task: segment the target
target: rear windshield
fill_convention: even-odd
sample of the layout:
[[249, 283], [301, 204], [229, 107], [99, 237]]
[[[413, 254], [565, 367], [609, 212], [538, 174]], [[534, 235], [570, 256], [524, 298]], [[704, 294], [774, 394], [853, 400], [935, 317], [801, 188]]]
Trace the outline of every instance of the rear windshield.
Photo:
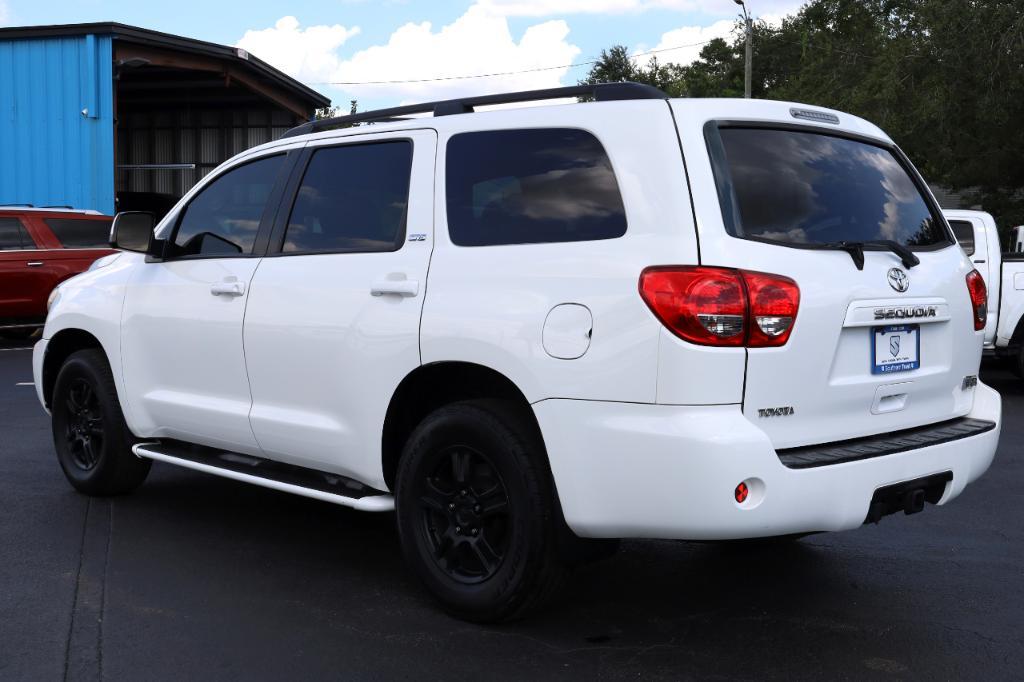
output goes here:
[[63, 219], [49, 218], [44, 220], [64, 248], [109, 248], [109, 238], [112, 219]]
[[951, 243], [944, 227], [936, 220], [908, 172], [888, 149], [862, 142], [823, 134], [786, 130], [723, 127], [709, 133], [709, 141], [726, 228], [732, 236], [796, 245], [891, 240], [914, 248]]

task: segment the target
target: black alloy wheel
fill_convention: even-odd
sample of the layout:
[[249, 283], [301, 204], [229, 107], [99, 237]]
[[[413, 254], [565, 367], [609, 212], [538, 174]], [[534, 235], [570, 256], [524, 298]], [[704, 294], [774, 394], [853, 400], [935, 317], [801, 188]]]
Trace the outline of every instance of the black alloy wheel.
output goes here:
[[56, 378], [51, 401], [53, 440], [59, 463], [67, 479], [76, 490], [91, 495], [111, 495], [129, 492], [142, 483], [150, 470], [151, 462], [135, 456], [130, 449], [137, 441], [125, 423], [112, 374], [106, 356], [101, 349], [91, 348], [74, 352], [64, 362]]
[[427, 466], [421, 482], [420, 501], [420, 520], [438, 566], [447, 576], [463, 584], [481, 583], [495, 576], [508, 550], [510, 539], [508, 494], [500, 475], [484, 454], [468, 445], [454, 445], [434, 453], [434, 466]]
[[545, 453], [528, 408], [500, 400], [475, 400], [449, 404], [428, 415], [411, 434], [402, 452], [395, 483], [396, 515], [403, 554], [414, 573], [448, 613], [472, 622], [494, 622], [518, 618], [544, 604], [556, 593], [570, 567], [560, 544], [564, 527]]
[[76, 378], [69, 385], [65, 401], [68, 416], [64, 429], [67, 448], [73, 462], [84, 471], [89, 471], [97, 465], [104, 441], [104, 426], [103, 413], [97, 396], [91, 385], [84, 378]]

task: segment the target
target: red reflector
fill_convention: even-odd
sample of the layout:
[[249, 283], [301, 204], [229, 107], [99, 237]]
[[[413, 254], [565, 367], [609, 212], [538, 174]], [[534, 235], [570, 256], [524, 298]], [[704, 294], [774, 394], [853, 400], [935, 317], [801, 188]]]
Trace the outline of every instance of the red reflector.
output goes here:
[[764, 347], [785, 345], [791, 333], [799, 305], [799, 288], [793, 280], [778, 275], [716, 267], [690, 266], [661, 266], [644, 269], [640, 277], [639, 286], [640, 294], [652, 311], [667, 328], [682, 339], [700, 345], [735, 347]]
[[749, 494], [749, 490], [747, 484], [742, 481], [736, 488], [734, 492], [734, 496], [737, 503], [743, 503], [747, 498]]
[[984, 329], [987, 316], [987, 288], [981, 275], [977, 270], [973, 270], [966, 275], [966, 282], [972, 305], [972, 312], [974, 325], [974, 329], [977, 331]]

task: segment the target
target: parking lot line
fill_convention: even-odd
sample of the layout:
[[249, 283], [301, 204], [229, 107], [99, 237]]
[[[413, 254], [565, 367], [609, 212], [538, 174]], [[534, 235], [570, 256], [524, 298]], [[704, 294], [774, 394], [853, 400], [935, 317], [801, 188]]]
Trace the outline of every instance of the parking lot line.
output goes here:
[[0, 348], [0, 352], [7, 351], [21, 351], [32, 350], [32, 347], [24, 347], [22, 348]]
[[17, 386], [35, 386], [34, 382], [21, 382], [14, 384]]

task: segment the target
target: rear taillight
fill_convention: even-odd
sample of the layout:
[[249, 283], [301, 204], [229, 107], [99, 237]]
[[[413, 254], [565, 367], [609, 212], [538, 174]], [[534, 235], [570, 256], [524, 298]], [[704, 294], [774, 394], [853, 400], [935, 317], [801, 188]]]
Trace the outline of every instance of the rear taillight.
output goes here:
[[768, 347], [784, 345], [790, 336], [799, 306], [799, 290], [794, 280], [776, 275], [723, 268], [691, 266], [660, 266], [645, 269], [641, 274], [639, 288], [642, 297], [652, 311], [667, 328], [682, 339], [700, 345], [735, 347]]
[[974, 328], [977, 332], [985, 328], [987, 313], [987, 288], [981, 275], [977, 270], [973, 270], [966, 275], [966, 282], [972, 305], [972, 311]]

